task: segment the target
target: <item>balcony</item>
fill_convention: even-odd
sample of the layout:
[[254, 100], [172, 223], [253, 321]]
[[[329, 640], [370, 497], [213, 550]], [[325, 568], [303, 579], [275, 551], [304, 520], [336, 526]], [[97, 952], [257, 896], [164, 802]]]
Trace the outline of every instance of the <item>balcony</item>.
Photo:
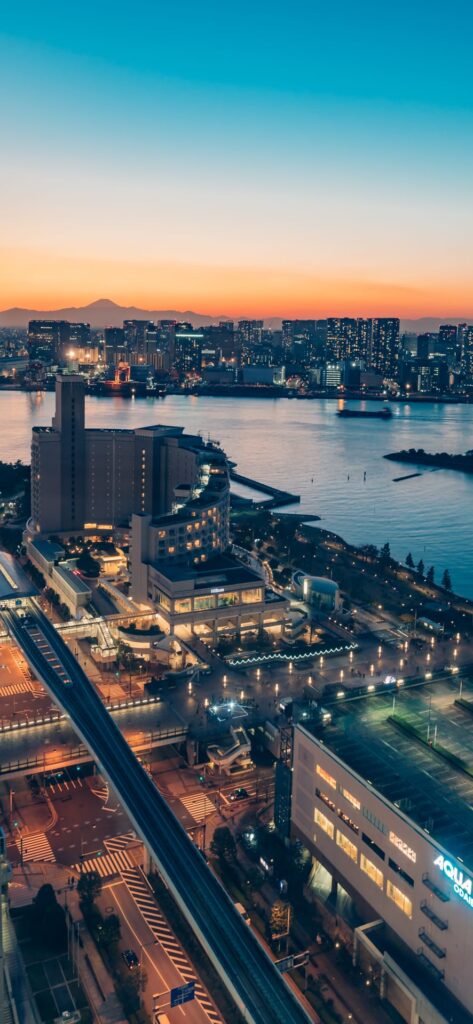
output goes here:
[[422, 927], [418, 934], [422, 941], [439, 959], [443, 959], [446, 955], [446, 951], [437, 945], [434, 941]]
[[428, 874], [424, 874], [422, 878], [423, 883], [437, 898], [443, 902], [449, 902], [450, 897], [437, 887], [433, 881], [429, 878]]
[[437, 968], [429, 959], [423, 952], [421, 948], [417, 952], [417, 956], [419, 961], [429, 972], [437, 980], [442, 981], [444, 977], [444, 971]]
[[437, 915], [431, 908], [429, 904], [425, 900], [421, 902], [420, 908], [423, 914], [429, 918], [433, 923], [438, 928], [442, 931], [448, 929], [448, 923]]

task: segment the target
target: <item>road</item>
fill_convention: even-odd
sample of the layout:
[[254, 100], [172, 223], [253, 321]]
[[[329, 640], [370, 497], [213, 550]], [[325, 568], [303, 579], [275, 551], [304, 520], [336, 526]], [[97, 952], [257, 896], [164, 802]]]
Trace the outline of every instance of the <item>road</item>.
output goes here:
[[146, 772], [139, 763], [91, 684], [67, 647], [34, 602], [30, 601], [27, 606], [31, 616], [31, 626], [26, 625], [15, 611], [3, 610], [5, 625], [22, 650], [29, 663], [57, 702], [65, 709], [77, 731], [117, 793], [184, 916], [201, 942], [226, 987], [247, 1020], [253, 1024], [307, 1024], [309, 1018], [234, 907], [232, 902], [195, 847]]
[[[121, 923], [121, 949], [132, 948], [136, 953], [142, 966], [146, 980], [142, 996], [146, 1010], [151, 1014], [156, 1004], [164, 1008], [165, 996], [160, 999], [155, 999], [159, 994], [166, 993], [172, 988], [184, 984], [183, 979], [177, 968], [152, 933], [125, 883], [121, 881], [103, 887], [101, 905], [117, 914]], [[177, 1024], [181, 1020], [189, 1024], [209, 1024], [209, 1018], [198, 1002], [195, 1000], [183, 1006], [175, 1008], [172, 1012], [172, 1024]]]

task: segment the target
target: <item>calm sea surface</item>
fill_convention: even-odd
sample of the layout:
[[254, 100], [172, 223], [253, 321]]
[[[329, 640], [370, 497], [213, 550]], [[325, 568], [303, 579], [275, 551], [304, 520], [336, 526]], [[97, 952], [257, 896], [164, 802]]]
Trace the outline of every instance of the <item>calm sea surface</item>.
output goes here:
[[[436, 567], [437, 579], [448, 566], [456, 592], [473, 598], [473, 477], [452, 471], [421, 468], [421, 476], [395, 483], [392, 478], [415, 471], [416, 467], [385, 461], [382, 456], [388, 452], [413, 447], [458, 453], [473, 448], [473, 406], [451, 405], [393, 405], [392, 421], [339, 419], [336, 401], [318, 401], [199, 398], [171, 396], [163, 400], [155, 399], [88, 398], [85, 413], [88, 426], [125, 428], [156, 423], [173, 424], [218, 440], [242, 473], [301, 495], [301, 511], [320, 515], [322, 525], [356, 544], [369, 543], [380, 545], [389, 540], [393, 555], [402, 560], [410, 550], [414, 558]], [[30, 434], [32, 425], [49, 425], [53, 414], [54, 394], [0, 393], [0, 459], [29, 461]]]

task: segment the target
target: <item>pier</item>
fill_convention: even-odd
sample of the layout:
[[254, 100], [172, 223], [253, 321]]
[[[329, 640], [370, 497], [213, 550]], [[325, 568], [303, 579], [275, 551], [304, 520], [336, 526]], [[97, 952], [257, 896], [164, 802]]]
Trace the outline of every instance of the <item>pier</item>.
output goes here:
[[239, 483], [269, 496], [267, 499], [254, 502], [256, 507], [269, 509], [300, 502], [300, 495], [295, 495], [288, 492], [280, 490], [270, 485], [259, 482], [236, 472], [234, 469], [230, 469], [230, 479], [236, 483]]

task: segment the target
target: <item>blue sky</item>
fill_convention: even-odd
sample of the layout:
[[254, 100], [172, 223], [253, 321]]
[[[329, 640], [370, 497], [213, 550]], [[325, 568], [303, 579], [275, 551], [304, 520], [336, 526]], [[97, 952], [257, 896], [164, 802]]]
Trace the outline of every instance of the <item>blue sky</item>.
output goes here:
[[213, 278], [218, 308], [228, 299], [230, 313], [249, 308], [269, 313], [275, 295], [283, 302], [279, 275], [287, 273], [287, 308], [319, 311], [324, 300], [349, 311], [357, 294], [361, 303], [398, 301], [401, 294], [421, 314], [431, 301], [466, 313], [473, 263], [467, 242], [473, 226], [471, 191], [473, 167], [471, 44], [473, 13], [468, 3], [337, 3], [189, 3], [109, 3], [26, 3], [3, 11], [0, 41], [0, 85], [4, 99], [0, 121], [6, 156], [0, 171], [0, 213], [4, 227], [0, 256], [6, 264], [1, 303], [95, 299], [95, 287], [119, 300], [192, 303], [211, 302]]

